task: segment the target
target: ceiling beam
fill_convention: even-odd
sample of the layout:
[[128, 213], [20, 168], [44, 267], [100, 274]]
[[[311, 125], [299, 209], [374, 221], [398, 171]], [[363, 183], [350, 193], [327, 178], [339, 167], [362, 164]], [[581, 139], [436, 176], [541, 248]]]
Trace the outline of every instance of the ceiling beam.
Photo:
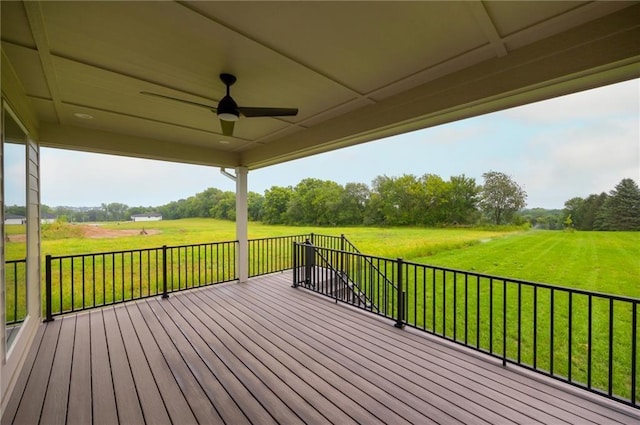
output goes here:
[[506, 56], [508, 52], [504, 43], [494, 24], [486, 10], [483, 3], [474, 1], [465, 3], [470, 10], [472, 14], [495, 51], [497, 56], [500, 57]]
[[27, 14], [32, 34], [36, 44], [37, 50], [46, 80], [51, 96], [58, 122], [63, 123], [62, 116], [62, 102], [55, 75], [55, 70], [46, 32], [45, 24], [40, 2], [34, 1], [23, 3]]
[[180, 144], [159, 140], [120, 134], [81, 127], [43, 123], [40, 128], [39, 139], [41, 146], [46, 147], [75, 150], [96, 153], [108, 154], [191, 164], [220, 167], [235, 167], [239, 165], [239, 154], [205, 147]]

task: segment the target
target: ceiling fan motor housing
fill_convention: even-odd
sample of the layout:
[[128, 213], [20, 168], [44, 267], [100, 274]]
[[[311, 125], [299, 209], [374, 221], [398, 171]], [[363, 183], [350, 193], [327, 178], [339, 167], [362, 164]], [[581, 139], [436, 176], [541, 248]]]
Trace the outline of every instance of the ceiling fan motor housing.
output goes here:
[[220, 101], [217, 108], [217, 114], [220, 119], [227, 121], [236, 121], [239, 117], [238, 105], [229, 95], [225, 95]]

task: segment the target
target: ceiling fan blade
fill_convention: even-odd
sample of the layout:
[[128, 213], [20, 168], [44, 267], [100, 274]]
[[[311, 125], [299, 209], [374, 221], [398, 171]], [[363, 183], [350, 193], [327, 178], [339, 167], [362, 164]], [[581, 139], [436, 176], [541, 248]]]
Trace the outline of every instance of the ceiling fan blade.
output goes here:
[[261, 107], [246, 107], [240, 106], [237, 108], [240, 113], [246, 117], [262, 117], [285, 116], [295, 116], [298, 112], [298, 108], [283, 108]]
[[211, 110], [215, 112], [217, 108], [213, 106], [187, 100], [154, 93], [143, 91], [141, 91], [140, 94], [166, 99], [179, 102]]
[[235, 121], [230, 121], [220, 120], [221, 127], [223, 135], [229, 137], [233, 136], [233, 133]]

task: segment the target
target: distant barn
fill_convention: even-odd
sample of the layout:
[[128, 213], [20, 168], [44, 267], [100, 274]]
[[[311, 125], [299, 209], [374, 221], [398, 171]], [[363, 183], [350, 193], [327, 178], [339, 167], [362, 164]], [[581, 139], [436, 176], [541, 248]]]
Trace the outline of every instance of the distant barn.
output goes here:
[[7, 225], [20, 225], [25, 224], [27, 219], [23, 216], [10, 214], [6, 214], [4, 220], [4, 224]]
[[135, 222], [148, 221], [158, 221], [162, 220], [162, 214], [158, 213], [139, 213], [141, 214], [136, 214], [131, 216], [131, 220]]
[[50, 224], [55, 222], [57, 218], [54, 214], [46, 213], [42, 213], [41, 216], [41, 224]]

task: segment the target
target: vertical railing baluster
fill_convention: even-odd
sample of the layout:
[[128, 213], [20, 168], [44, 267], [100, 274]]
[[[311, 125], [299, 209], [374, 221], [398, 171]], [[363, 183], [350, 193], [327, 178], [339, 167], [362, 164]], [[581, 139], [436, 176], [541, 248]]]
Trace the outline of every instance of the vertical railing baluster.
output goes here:
[[446, 285], [446, 272], [443, 268], [442, 273], [442, 285], [443, 289], [442, 306], [443, 304], [442, 311], [442, 336], [446, 338], [446, 318], [447, 308]]
[[507, 350], [507, 286], [506, 281], [507, 280], [503, 279], [503, 319], [502, 323], [503, 331], [503, 357], [502, 362], [503, 366], [506, 366]]
[[588, 342], [587, 347], [588, 345], [587, 362], [587, 387], [591, 390], [591, 382], [592, 378], [591, 374], [592, 368], [592, 296], [588, 294]]
[[480, 350], [480, 319], [481, 315], [480, 300], [481, 299], [480, 276], [476, 274], [476, 348]]
[[167, 282], [167, 246], [163, 244], [162, 249], [162, 267], [163, 289], [163, 293], [162, 298], [166, 299], [170, 296], [168, 295]]
[[413, 274], [413, 283], [414, 281], [413, 287], [414, 291], [413, 292], [413, 299], [414, 301], [413, 306], [413, 310], [414, 316], [413, 321], [415, 326], [418, 326], [417, 311], [417, 306], [418, 294], [417, 290], [418, 286], [418, 269], [414, 265], [413, 269], [414, 273]]
[[521, 335], [522, 313], [522, 284], [518, 282], [518, 307], [517, 330], [517, 359], [518, 365], [521, 361], [521, 351], [522, 339]]
[[[74, 311], [75, 309], [75, 282], [74, 261], [74, 257], [70, 257], [70, 275], [71, 289], [70, 287], [71, 293], [71, 303], [69, 311]], [[64, 311], [63, 309], [60, 310]]]
[[572, 326], [573, 320], [573, 291], [569, 291], [568, 322], [568, 357], [567, 355], [568, 360], [567, 371], [568, 371], [567, 375], [569, 382], [572, 382], [572, 356], [573, 324]]
[[95, 259], [95, 255], [92, 255], [92, 280], [93, 300], [93, 305], [95, 308], [96, 304], [96, 272]]
[[609, 330], [608, 340], [609, 344], [608, 351], [608, 395], [611, 396], [612, 395], [613, 381], [613, 348], [614, 326], [614, 302], [613, 298], [609, 298], [609, 325], [608, 332]]
[[422, 311], [423, 327], [426, 331], [427, 327], [426, 317], [427, 303], [426, 297], [427, 287], [427, 267], [423, 265], [422, 270], [422, 288], [423, 298]]
[[631, 402], [633, 406], [637, 406], [636, 397], [636, 384], [637, 362], [637, 305], [638, 303], [634, 301], [632, 304], [632, 319], [631, 323], [632, 329], [631, 361]]
[[537, 370], [537, 301], [538, 285], [534, 286], [533, 301], [533, 368]]
[[489, 353], [493, 353], [493, 285], [493, 278], [491, 277], [489, 281]]
[[457, 272], [454, 271], [453, 274], [453, 340], [456, 341], [457, 339]]
[[85, 261], [86, 257], [85, 256], [81, 256], [82, 262], [82, 309], [86, 308], [85, 307]]
[[403, 261], [400, 257], [396, 260], [397, 262], [397, 273], [396, 277], [397, 297], [396, 295], [397, 303], [397, 313], [395, 327], [400, 328], [404, 328], [404, 307], [403, 280]]
[[464, 321], [465, 325], [464, 332], [464, 342], [466, 346], [468, 343], [468, 273], [464, 273], [465, 283], [464, 285], [465, 289], [465, 297], [464, 295], [465, 302]]
[[122, 280], [121, 278], [122, 284], [122, 301], [126, 301], [125, 292], [125, 265], [124, 252], [120, 252], [121, 266], [121, 274]]
[[551, 288], [550, 295], [550, 337], [549, 358], [550, 356], [549, 363], [549, 370], [551, 375], [553, 375], [554, 365], [554, 322], [555, 292], [554, 288]]
[[49, 322], [53, 320], [52, 313], [52, 259], [51, 255], [46, 255], [45, 260], [45, 305], [46, 317], [45, 322]]
[[[19, 293], [18, 282], [18, 263], [17, 261], [13, 263], [13, 295], [14, 293], [13, 300], [13, 322], [17, 322], [18, 318], [18, 300], [19, 296], [18, 291]], [[26, 267], [26, 259], [25, 262], [25, 277], [27, 272]]]
[[436, 269], [432, 267], [432, 329], [434, 334], [438, 333], [437, 332], [436, 321]]

